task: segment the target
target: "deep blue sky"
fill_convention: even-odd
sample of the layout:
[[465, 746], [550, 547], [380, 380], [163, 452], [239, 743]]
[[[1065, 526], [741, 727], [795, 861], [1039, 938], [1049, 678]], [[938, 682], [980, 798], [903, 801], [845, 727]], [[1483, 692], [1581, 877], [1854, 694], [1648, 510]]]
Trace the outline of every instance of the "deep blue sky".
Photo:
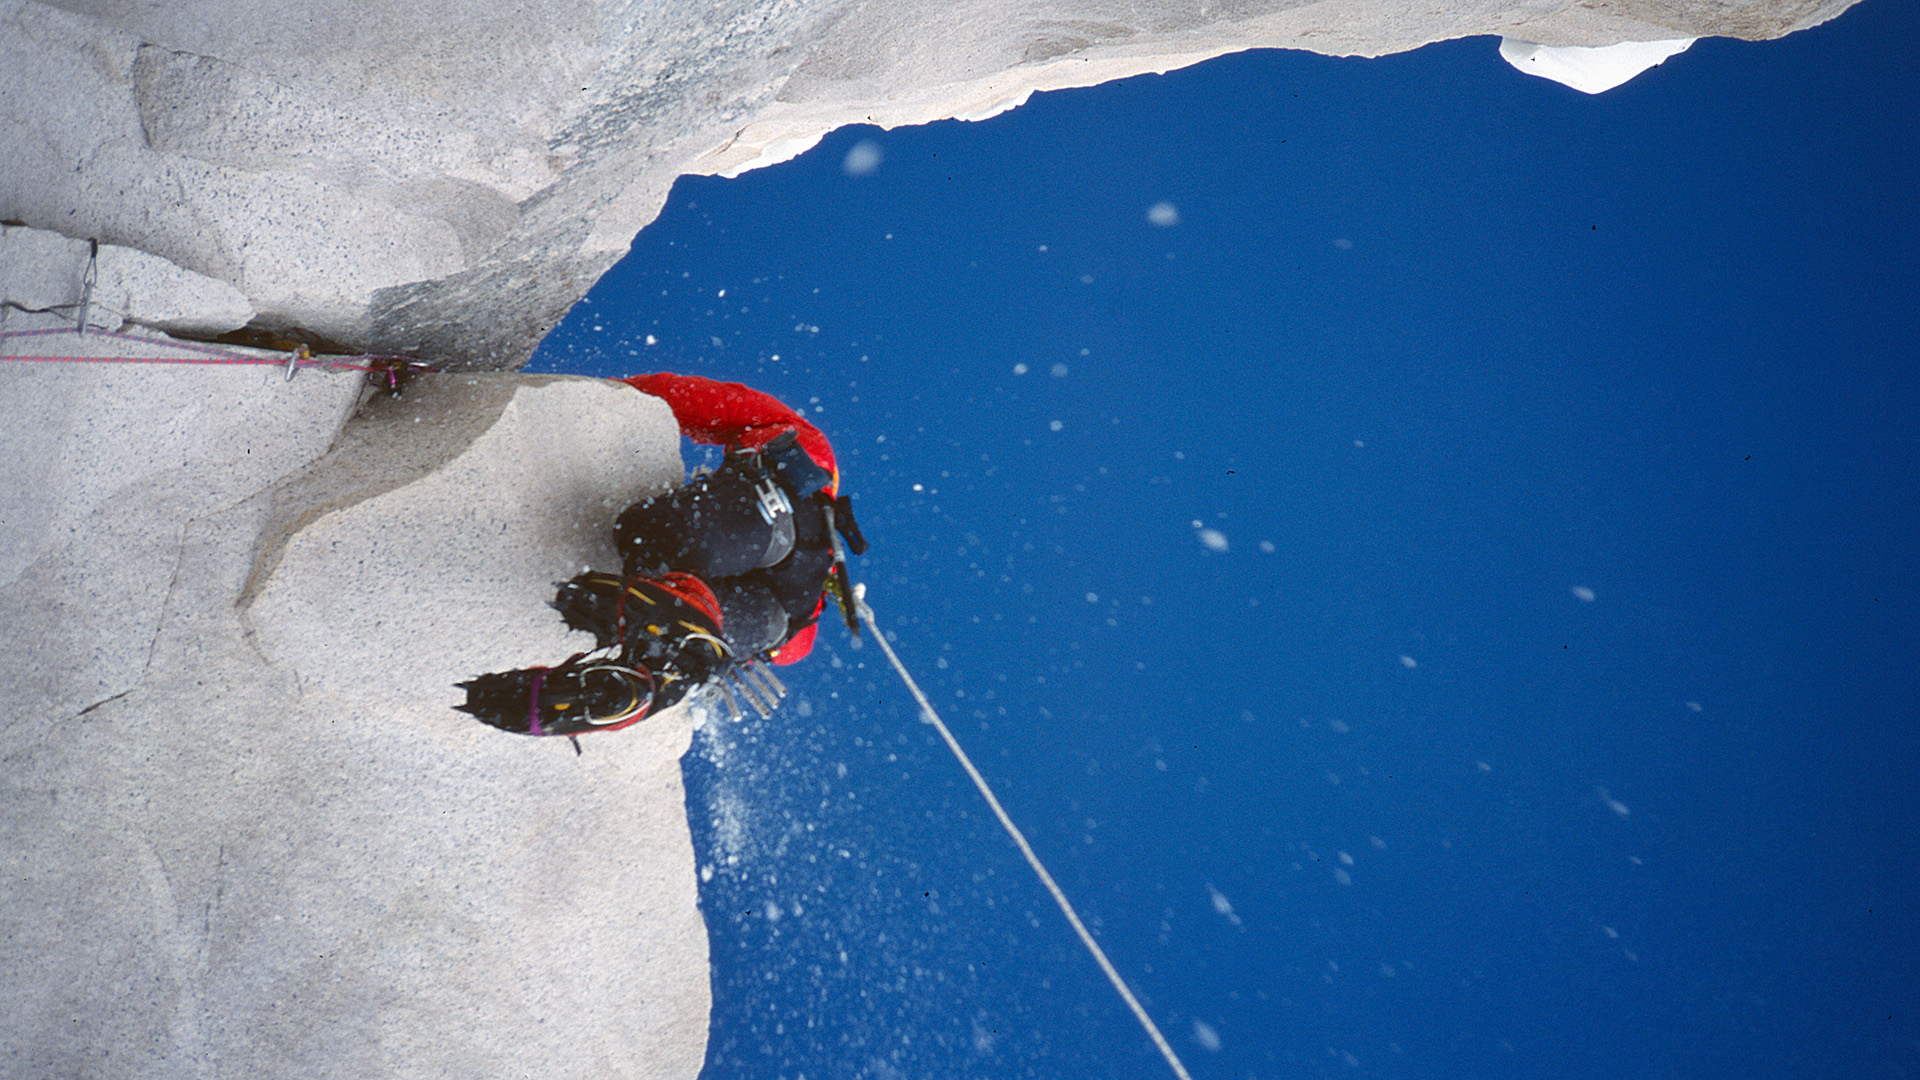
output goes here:
[[[1264, 51], [1086, 90], [1048, 94], [989, 122], [838, 131], [802, 159], [733, 180], [683, 178], [662, 216], [543, 347], [532, 369], [613, 375], [669, 368], [748, 382], [812, 410], [833, 441], [874, 551], [857, 565], [884, 625], [1197, 1077], [1913, 1077], [1920, 1069], [1916, 663], [1920, 262], [1920, 17], [1898, 0], [1870, 0], [1832, 24], [1771, 43], [1712, 40], [1599, 98], [1514, 72], [1485, 37], [1370, 61]], [[1167, 1073], [873, 649], [830, 629], [775, 718], [705, 731], [686, 767], [716, 969], [709, 1077], [1159, 1077]], [[871, 176], [845, 174], [848, 150], [870, 139], [884, 156]], [[1164, 200], [1180, 223], [1148, 223]]]

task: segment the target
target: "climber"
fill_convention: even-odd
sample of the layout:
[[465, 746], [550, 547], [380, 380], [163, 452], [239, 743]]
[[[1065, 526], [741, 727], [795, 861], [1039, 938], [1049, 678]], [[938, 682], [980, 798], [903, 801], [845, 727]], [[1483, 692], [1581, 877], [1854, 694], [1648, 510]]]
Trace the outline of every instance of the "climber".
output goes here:
[[729, 645], [738, 654], [788, 665], [809, 654], [828, 588], [844, 583], [844, 568], [837, 569], [832, 536], [837, 529], [856, 555], [866, 550], [847, 497], [838, 493], [837, 463], [826, 437], [798, 413], [771, 396], [739, 384], [666, 372], [618, 380], [666, 401], [686, 438], [727, 448], [727, 457], [718, 469], [674, 490], [632, 505], [617, 519], [614, 532], [630, 577], [676, 570], [701, 576], [719, 595]]
[[866, 549], [839, 482], [831, 447], [820, 431], [777, 399], [739, 384], [663, 373], [617, 380], [665, 400], [685, 436], [727, 449], [721, 466], [668, 492], [635, 502], [616, 519], [615, 538], [624, 562], [622, 577], [588, 571], [561, 585], [553, 603], [569, 627], [595, 634], [596, 648], [553, 667], [490, 673], [459, 685], [469, 693], [463, 708], [495, 728], [532, 735], [570, 735], [627, 727], [711, 681], [737, 677], [749, 701], [777, 699], [777, 678], [751, 675], [751, 662], [793, 663], [809, 653], [828, 594], [838, 597], [850, 627], [855, 626], [836, 532], [857, 555]]

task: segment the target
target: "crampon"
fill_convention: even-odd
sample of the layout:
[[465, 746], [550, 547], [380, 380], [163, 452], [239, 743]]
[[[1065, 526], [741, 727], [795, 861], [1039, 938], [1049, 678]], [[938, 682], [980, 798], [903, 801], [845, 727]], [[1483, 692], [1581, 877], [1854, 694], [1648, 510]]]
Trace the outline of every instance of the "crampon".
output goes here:
[[558, 665], [489, 673], [459, 684], [468, 694], [460, 709], [501, 730], [535, 736], [570, 736], [625, 728], [684, 699], [688, 693], [731, 669], [731, 657], [721, 635], [721, 609], [711, 590], [693, 575], [674, 573], [652, 578], [624, 579], [588, 571], [559, 586], [553, 605], [571, 628], [594, 634], [596, 649], [575, 655]]

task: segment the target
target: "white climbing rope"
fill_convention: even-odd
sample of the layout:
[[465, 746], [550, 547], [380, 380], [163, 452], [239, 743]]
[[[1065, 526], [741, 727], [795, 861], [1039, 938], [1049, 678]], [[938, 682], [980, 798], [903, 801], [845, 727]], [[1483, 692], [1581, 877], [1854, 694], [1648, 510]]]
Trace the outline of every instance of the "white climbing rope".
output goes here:
[[854, 604], [860, 617], [922, 710], [923, 718], [935, 728], [1065, 916], [1079, 938], [1179, 1080], [1193, 1080], [1180, 1059], [1091, 934], [1064, 893], [1000, 803], [989, 786], [890, 645], [865, 600], [864, 584], [853, 587]]

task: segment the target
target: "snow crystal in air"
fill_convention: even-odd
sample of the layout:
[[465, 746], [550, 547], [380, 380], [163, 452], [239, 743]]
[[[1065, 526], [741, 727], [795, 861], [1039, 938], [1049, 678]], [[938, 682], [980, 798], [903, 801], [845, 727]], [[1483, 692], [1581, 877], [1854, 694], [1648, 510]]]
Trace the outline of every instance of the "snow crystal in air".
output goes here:
[[1225, 552], [1229, 550], [1229, 542], [1227, 537], [1219, 531], [1211, 528], [1200, 528], [1195, 535], [1204, 546], [1213, 551], [1220, 552]]
[[1593, 602], [1596, 598], [1596, 593], [1592, 588], [1584, 586], [1573, 586], [1570, 591], [1575, 597], [1584, 602]]
[[1022, 376], [1028, 373], [1028, 366], [1024, 363], [1016, 363], [1013, 368], [1013, 373], [1018, 376]]
[[1631, 812], [1630, 808], [1623, 803], [1611, 797], [1605, 788], [1596, 786], [1595, 790], [1602, 800], [1613, 813], [1623, 818], [1629, 816]]
[[856, 177], [869, 175], [876, 171], [883, 159], [883, 153], [880, 147], [875, 141], [868, 139], [859, 142], [849, 149], [843, 160], [843, 170], [846, 175]]
[[1193, 1023], [1193, 1032], [1195, 1042], [1204, 1049], [1211, 1051], [1218, 1051], [1222, 1044], [1220, 1036], [1214, 1028], [1202, 1021], [1196, 1019]]
[[1235, 914], [1231, 902], [1210, 883], [1207, 886], [1213, 908], [1216, 912], [1224, 917], [1233, 925], [1237, 926], [1241, 925], [1241, 919]]
[[1069, 373], [1069, 369], [1065, 363], [1054, 363], [1050, 369], [1050, 374], [1056, 378], [1065, 378]]
[[1692, 712], [1699, 713], [1703, 711], [1703, 707], [1700, 703], [1692, 701], [1688, 701], [1684, 705]]
[[657, 344], [658, 340], [656, 336], [652, 334], [648, 334], [645, 338], [645, 344], [649, 346], [653, 346]]
[[1267, 540], [1261, 540], [1258, 546], [1260, 551], [1264, 554], [1271, 554], [1275, 552], [1276, 548], [1272, 542]]
[[1152, 205], [1147, 212], [1147, 219], [1151, 224], [1161, 227], [1169, 227], [1179, 224], [1181, 217], [1179, 210], [1171, 202], [1163, 201]]
[[990, 1054], [997, 1042], [997, 1035], [982, 1026], [976, 1021], [973, 1026], [973, 1046], [975, 1051], [980, 1054]]
[[1353, 247], [1353, 243], [1349, 238], [1342, 237], [1332, 240], [1332, 245], [1341, 250], [1351, 250]]
[[1049, 425], [1051, 431], [1058, 432], [1063, 430], [1063, 422], [1059, 420], [1052, 420]]
[[1404, 654], [1399, 657], [1399, 662], [1408, 669], [1412, 669], [1418, 667], [1418, 662], [1413, 658]]

